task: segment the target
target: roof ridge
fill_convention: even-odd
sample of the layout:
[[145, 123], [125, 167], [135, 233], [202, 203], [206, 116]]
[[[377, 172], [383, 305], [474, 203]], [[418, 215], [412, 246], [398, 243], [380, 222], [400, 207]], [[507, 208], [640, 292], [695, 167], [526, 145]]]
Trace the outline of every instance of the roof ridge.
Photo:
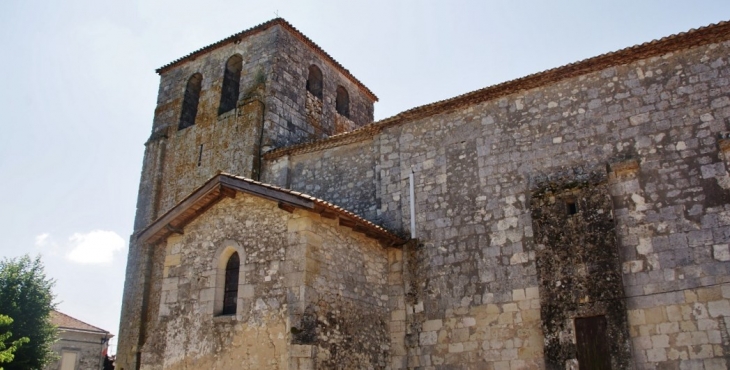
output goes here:
[[[88, 326], [98, 330], [98, 331], [106, 333], [111, 333], [108, 331], [100, 328], [96, 326], [83, 321], [64, 313], [57, 310], [53, 310], [51, 311], [56, 313], [74, 321]], [[77, 328], [66, 326], [56, 325], [60, 328], [78, 329], [81, 330], [89, 330], [87, 329]]]
[[378, 97], [349, 71], [330, 55], [295, 27], [283, 18], [278, 17], [249, 28], [232, 35], [221, 40], [203, 47], [158, 68], [155, 71], [160, 74], [188, 60], [194, 59], [198, 56], [220, 47], [266, 30], [276, 25], [280, 25], [284, 28], [289, 30], [295, 37], [311, 48], [325, 60], [329, 62], [338, 70], [358, 86], [366, 95], [370, 96], [373, 100], [378, 101]]
[[[364, 232], [369, 236], [381, 241], [386, 241], [391, 245], [400, 245], [408, 241], [394, 232], [346, 209], [322, 199], [306, 194], [248, 178], [220, 171], [178, 203], [143, 229], [135, 232], [135, 237], [140, 240], [154, 244], [179, 228], [183, 227], [194, 218], [198, 217], [199, 213], [195, 212], [186, 214], [191, 207], [198, 202], [205, 202], [213, 204], [227, 196], [223, 191], [224, 188], [246, 193], [276, 201], [313, 212], [321, 214], [331, 211], [348, 222], [352, 222], [352, 225], [339, 224], [354, 229], [359, 225], [368, 228], [371, 233]], [[279, 193], [279, 197], [270, 194], [266, 195], [254, 189], [247, 189], [241, 184], [234, 184], [232, 180], [242, 181], [248, 185], [275, 191]], [[312, 203], [300, 203], [294, 199], [305, 200]], [[202, 206], [198, 209], [206, 208]]]
[[344, 213], [351, 217], [357, 218], [359, 220], [385, 232], [395, 235], [395, 233], [381, 226], [376, 224], [369, 220], [352, 212], [347, 209], [325, 200], [308, 194], [289, 189], [284, 188], [271, 184], [262, 182], [245, 177], [224, 172], [221, 172], [219, 175], [227, 176], [251, 183], [254, 183], [261, 186], [295, 195], [304, 197], [309, 199], [316, 203], [340, 210]]
[[627, 64], [643, 59], [730, 39], [730, 21], [723, 21], [667, 36], [584, 59], [517, 78], [434, 102], [414, 107], [389, 117], [371, 123], [349, 132], [306, 143], [275, 149], [264, 154], [264, 158], [271, 159], [290, 154], [297, 154], [311, 152], [363, 140], [367, 136], [357, 137], [364, 133], [373, 135], [388, 127], [396, 125], [410, 119], [416, 119], [450, 111], [465, 106], [536, 88], [550, 83], [595, 72], [608, 67]]

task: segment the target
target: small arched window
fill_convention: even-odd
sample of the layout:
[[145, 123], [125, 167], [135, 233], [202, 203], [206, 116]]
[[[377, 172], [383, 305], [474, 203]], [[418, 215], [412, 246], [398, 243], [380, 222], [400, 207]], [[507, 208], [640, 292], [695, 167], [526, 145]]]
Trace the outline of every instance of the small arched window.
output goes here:
[[232, 315], [236, 314], [236, 310], [238, 294], [238, 285], [239, 279], [240, 261], [238, 253], [234, 252], [228, 259], [225, 270], [225, 278], [223, 300], [223, 308], [221, 314], [224, 315]]
[[218, 113], [219, 115], [234, 109], [238, 100], [240, 83], [240, 79], [242, 68], [242, 57], [237, 54], [229, 58], [226, 64], [221, 91], [220, 103]]
[[187, 83], [182, 104], [181, 114], [178, 129], [181, 130], [191, 126], [195, 124], [195, 120], [197, 113], [198, 103], [200, 95], [202, 82], [202, 76], [199, 72], [190, 77]]
[[309, 72], [307, 81], [306, 86], [307, 91], [311, 92], [315, 96], [320, 99], [322, 99], [323, 85], [323, 79], [321, 70], [315, 65], [311, 65], [309, 68]]
[[349, 118], [349, 95], [346, 89], [342, 86], [338, 86], [336, 93], [336, 111], [341, 115]]

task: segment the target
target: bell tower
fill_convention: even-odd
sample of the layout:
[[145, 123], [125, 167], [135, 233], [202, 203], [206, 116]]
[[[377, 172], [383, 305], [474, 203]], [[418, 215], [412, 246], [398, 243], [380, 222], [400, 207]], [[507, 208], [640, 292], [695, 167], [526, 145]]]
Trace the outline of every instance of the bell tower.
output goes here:
[[151, 135], [145, 144], [145, 153], [139, 189], [134, 230], [130, 242], [119, 339], [118, 358], [119, 369], [137, 369], [144, 352], [145, 331], [156, 307], [148, 307], [149, 296], [161, 281], [153, 275], [154, 267], [164, 262], [153, 246], [138, 243], [135, 236], [162, 216], [208, 180], [221, 172], [259, 180], [262, 165], [262, 154], [269, 150], [316, 140], [355, 129], [372, 122], [375, 95], [328, 54], [283, 19], [277, 18], [195, 51], [158, 69], [160, 84]]

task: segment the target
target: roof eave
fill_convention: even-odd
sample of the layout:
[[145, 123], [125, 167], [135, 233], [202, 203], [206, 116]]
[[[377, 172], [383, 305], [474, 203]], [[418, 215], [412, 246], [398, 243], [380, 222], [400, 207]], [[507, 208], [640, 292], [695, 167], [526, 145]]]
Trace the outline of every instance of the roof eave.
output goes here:
[[87, 330], [83, 329], [65, 327], [61, 326], [58, 326], [57, 328], [64, 331], [71, 332], [75, 332], [87, 334], [93, 334], [110, 338], [115, 337], [110, 332], [104, 331]]
[[277, 202], [280, 208], [290, 212], [297, 208], [318, 214], [325, 218], [338, 219], [341, 226], [345, 226], [390, 246], [401, 245], [406, 242], [396, 235], [342, 208], [322, 200], [297, 192], [227, 174], [222, 173], [215, 176], [180, 202], [173, 208], [137, 234], [137, 240], [144, 243], [155, 244], [175, 233], [182, 234], [184, 227], [221, 200], [227, 197], [235, 198], [237, 192], [242, 192]]

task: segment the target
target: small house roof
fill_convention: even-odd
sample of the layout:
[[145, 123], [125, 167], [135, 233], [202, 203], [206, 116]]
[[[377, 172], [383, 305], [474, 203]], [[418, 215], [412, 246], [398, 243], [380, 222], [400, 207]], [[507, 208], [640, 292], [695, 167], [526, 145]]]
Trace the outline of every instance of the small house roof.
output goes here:
[[387, 230], [343, 208], [326, 201], [306, 194], [260, 182], [247, 178], [224, 173], [220, 173], [212, 178], [151, 224], [137, 234], [137, 240], [148, 243], [155, 244], [174, 233], [182, 233], [185, 226], [204, 213], [222, 199], [229, 197], [235, 197], [236, 193], [240, 192], [275, 201], [281, 209], [291, 212], [295, 209], [301, 209], [318, 214], [325, 218], [338, 219], [340, 225], [362, 233], [387, 245], [402, 245], [407, 241]]
[[106, 337], [111, 337], [110, 333], [105, 330], [89, 324], [65, 314], [55, 310], [52, 310], [50, 314], [52, 324], [56, 326], [60, 329], [85, 332], [102, 334], [108, 336]]

